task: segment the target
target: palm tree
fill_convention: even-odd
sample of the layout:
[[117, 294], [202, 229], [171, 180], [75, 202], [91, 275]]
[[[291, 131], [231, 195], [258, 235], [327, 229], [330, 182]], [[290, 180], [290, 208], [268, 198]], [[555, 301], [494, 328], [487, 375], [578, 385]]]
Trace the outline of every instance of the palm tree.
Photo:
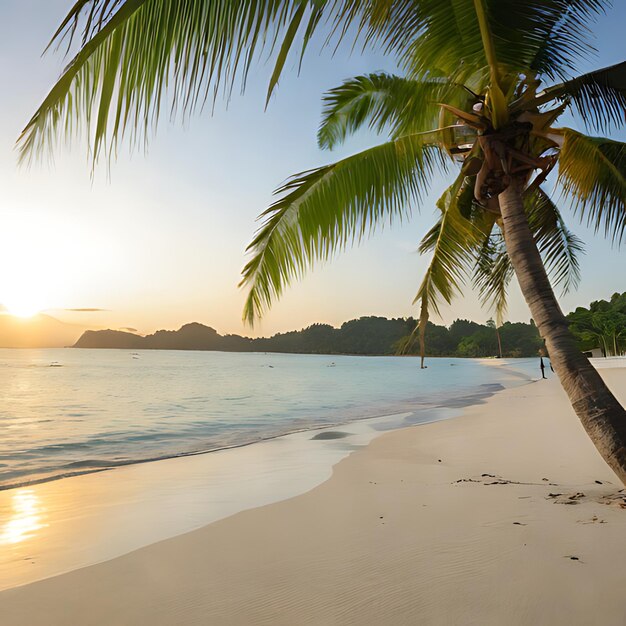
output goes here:
[[380, 224], [403, 219], [425, 193], [435, 172], [452, 173], [455, 179], [437, 204], [440, 217], [420, 246], [433, 256], [417, 295], [421, 329], [441, 301], [450, 301], [470, 273], [484, 298], [503, 311], [508, 281], [514, 272], [565, 391], [589, 435], [614, 472], [626, 483], [626, 413], [578, 349], [554, 294], [548, 275], [565, 284], [576, 279], [578, 242], [566, 228], [557, 206], [541, 185], [558, 164], [557, 183], [579, 217], [619, 244], [626, 228], [626, 144], [554, 125], [565, 110], [577, 114], [586, 126], [604, 134], [623, 124], [626, 99], [626, 62], [574, 77], [577, 61], [589, 53], [589, 25], [610, 3], [604, 0], [166, 0], [78, 0], [52, 39], [74, 51], [79, 36], [78, 50], [19, 138], [22, 157], [28, 159], [60, 137], [82, 131], [87, 134], [93, 160], [113, 154], [124, 135], [138, 143], [155, 124], [166, 97], [171, 111], [186, 116], [245, 80], [253, 62], [260, 57], [274, 59], [267, 97], [273, 92], [291, 53], [302, 53], [320, 40], [319, 29], [328, 34], [324, 45], [352, 44], [378, 47], [397, 59], [403, 75], [374, 74], [349, 80], [327, 94], [325, 112], [318, 138], [321, 146], [330, 149], [356, 130], [367, 126], [388, 134], [387, 142], [331, 164], [298, 174], [277, 190], [278, 200], [262, 214], [263, 223], [249, 247], [250, 258], [244, 269], [242, 284], [250, 288], [243, 317], [251, 323], [312, 264], [369, 235]]
[[499, 330], [499, 326], [493, 319], [489, 319], [486, 323], [487, 327], [492, 328], [495, 332], [497, 341], [498, 351], [498, 358], [502, 358], [502, 347], [500, 334]]

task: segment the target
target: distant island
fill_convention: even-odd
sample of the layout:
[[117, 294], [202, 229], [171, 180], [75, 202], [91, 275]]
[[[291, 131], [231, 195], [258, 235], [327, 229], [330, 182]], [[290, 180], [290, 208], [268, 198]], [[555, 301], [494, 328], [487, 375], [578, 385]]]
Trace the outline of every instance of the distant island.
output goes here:
[[[325, 324], [314, 324], [301, 330], [277, 334], [268, 338], [249, 338], [234, 334], [220, 335], [215, 329], [199, 323], [189, 323], [174, 331], [162, 330], [146, 336], [118, 330], [85, 331], [73, 347], [83, 348], [187, 350], [206, 350], [236, 352], [269, 352], [319, 354], [391, 355], [398, 354], [402, 346], [404, 354], [416, 354], [418, 350], [416, 343], [407, 342], [418, 323], [413, 317], [388, 319], [383, 317], [367, 316], [345, 322], [338, 328]], [[528, 357], [537, 355], [543, 344], [534, 323], [506, 322], [496, 330], [494, 322], [482, 324], [458, 318], [449, 327], [428, 323], [426, 334], [427, 355], [432, 356], [461, 357], [486, 357], [499, 355], [498, 334], [504, 357]], [[570, 326], [579, 341], [581, 350], [597, 349], [606, 355], [620, 354], [626, 351], [626, 294], [615, 293], [609, 301], [603, 300], [592, 302], [588, 309], [581, 306], [568, 315]]]
[[[86, 331], [75, 344], [74, 348], [83, 348], [187, 350], [206, 350], [236, 352], [271, 352], [317, 354], [395, 355], [416, 326], [416, 320], [409, 318], [362, 317], [344, 323], [338, 329], [326, 324], [314, 324], [302, 330], [276, 334], [268, 338], [250, 338], [237, 335], [220, 335], [215, 329], [199, 323], [189, 323], [174, 331], [162, 330], [146, 336], [115, 330]], [[427, 334], [429, 356], [492, 356], [497, 354], [497, 337], [494, 327], [465, 320], [456, 320], [449, 328], [429, 323]], [[535, 356], [542, 343], [534, 325], [522, 323], [505, 323], [499, 330], [505, 356]], [[404, 353], [413, 354], [416, 350], [416, 346], [411, 346]]]

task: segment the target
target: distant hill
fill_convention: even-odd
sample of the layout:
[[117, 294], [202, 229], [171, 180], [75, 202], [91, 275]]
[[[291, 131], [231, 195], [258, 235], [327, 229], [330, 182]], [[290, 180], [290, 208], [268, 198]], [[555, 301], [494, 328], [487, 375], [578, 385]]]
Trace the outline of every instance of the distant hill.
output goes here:
[[144, 347], [143, 343], [144, 337], [128, 332], [113, 330], [86, 330], [72, 347], [79, 348], [111, 348], [132, 349]]
[[160, 330], [151, 335], [141, 336], [133, 333], [114, 330], [86, 331], [79, 339], [73, 347], [78, 348], [148, 349], [181, 350], [212, 350], [235, 351], [251, 351], [253, 340], [235, 335], [221, 336], [212, 328], [199, 323], [189, 323], [174, 331]]
[[84, 326], [69, 324], [65, 323], [45, 314], [39, 314], [29, 318], [21, 318], [3, 312], [0, 316], [0, 348], [54, 348], [72, 346], [85, 330]]
[[[339, 329], [326, 324], [315, 324], [299, 331], [280, 333], [268, 338], [253, 339], [236, 335], [221, 335], [214, 329], [198, 323], [187, 324], [175, 331], [160, 330], [144, 337], [128, 332], [109, 330], [85, 332], [73, 347], [81, 348], [205, 350], [323, 354], [394, 355], [416, 327], [416, 319], [410, 318], [361, 317], [344, 323]], [[497, 354], [497, 335], [494, 327], [464, 320], [456, 320], [449, 328], [429, 323], [426, 332], [428, 354], [432, 356], [462, 356], [466, 357], [491, 356]], [[542, 345], [536, 328], [533, 324], [515, 323], [506, 323], [499, 330], [505, 356], [534, 356]], [[411, 346], [407, 353], [414, 353], [417, 347]]]

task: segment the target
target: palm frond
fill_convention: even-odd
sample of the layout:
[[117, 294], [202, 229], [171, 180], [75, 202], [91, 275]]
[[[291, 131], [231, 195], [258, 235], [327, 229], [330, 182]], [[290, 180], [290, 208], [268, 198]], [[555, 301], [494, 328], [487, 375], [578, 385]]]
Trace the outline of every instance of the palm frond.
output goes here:
[[244, 269], [240, 286], [249, 286], [243, 317], [251, 324], [280, 296], [285, 286], [298, 277], [317, 260], [325, 260], [337, 251], [369, 235], [375, 227], [407, 216], [413, 203], [418, 202], [436, 169], [445, 169], [444, 157], [439, 147], [431, 145], [439, 138], [439, 132], [406, 136], [364, 151], [335, 163], [294, 176], [276, 192], [281, 198], [262, 214], [263, 223], [247, 250], [252, 256]]
[[493, 224], [493, 217], [483, 211], [474, 213], [475, 219], [467, 219], [468, 209], [460, 207], [472, 196], [472, 185], [466, 182], [464, 176], [460, 175], [452, 186], [448, 188], [436, 204], [441, 214], [435, 225], [427, 232], [420, 243], [419, 250], [422, 254], [432, 252], [431, 260], [423, 280], [413, 302], [421, 302], [422, 310], [432, 311], [439, 315], [439, 307], [442, 302], [450, 304], [455, 294], [459, 293], [464, 282], [473, 265], [477, 248], [491, 229]]
[[144, 139], [157, 123], [164, 103], [172, 114], [188, 115], [222, 93], [228, 97], [237, 81], [244, 88], [253, 63], [268, 57], [275, 67], [269, 83], [268, 98], [277, 83], [292, 50], [303, 54], [312, 41], [313, 34], [323, 25], [330, 34], [324, 45], [337, 44], [346, 38], [372, 45], [382, 45], [389, 53], [404, 49], [414, 35], [410, 13], [414, 0], [376, 0], [367, 3], [349, 0], [184, 0], [78, 0], [55, 34], [52, 44], [66, 42], [73, 51], [77, 33], [82, 30], [80, 47], [23, 131], [18, 141], [22, 161], [41, 153], [43, 147], [51, 147], [59, 137], [82, 133], [87, 136], [94, 161], [103, 151], [111, 153], [126, 134], [134, 145]]
[[625, 115], [626, 109], [626, 61], [618, 64], [591, 72], [566, 81], [548, 88], [538, 96], [537, 102], [541, 104], [555, 100], [568, 101], [587, 126], [600, 131], [622, 126], [626, 121]]
[[420, 314], [419, 321], [408, 341], [412, 342], [417, 334], [420, 342], [421, 366], [424, 367], [425, 349], [425, 332], [431, 311], [440, 314], [439, 306], [443, 302], [450, 304], [454, 296], [459, 293], [472, 266], [479, 243], [492, 228], [494, 216], [481, 211], [473, 211], [473, 179], [468, 181], [462, 172], [438, 201], [437, 206], [441, 212], [438, 222], [426, 233], [420, 244], [419, 250], [422, 254], [432, 252], [431, 260], [413, 303], [420, 302]]
[[62, 131], [66, 136], [82, 131], [87, 134], [94, 162], [102, 151], [113, 151], [117, 142], [130, 130], [132, 142], [137, 143], [158, 120], [165, 94], [169, 96], [169, 109], [186, 115], [215, 95], [221, 84], [231, 86], [239, 74], [244, 82], [252, 59], [266, 47], [265, 30], [270, 28], [283, 29], [294, 19], [299, 3], [266, 2], [261, 4], [246, 0], [232, 1], [230, 10], [224, 2], [157, 0], [94, 0], [77, 3], [55, 37], [59, 40], [69, 36], [70, 41], [87, 11], [81, 48], [27, 125], [19, 140], [21, 156], [31, 158], [45, 145], [50, 146]]
[[[552, 79], [571, 75], [579, 59], [588, 57], [593, 50], [589, 42], [591, 31], [589, 26], [610, 4], [604, 0], [444, 0], [423, 0], [415, 5], [416, 21], [424, 25], [421, 34], [407, 50], [403, 58], [405, 70], [414, 78], [436, 68], [449, 76], [456, 72], [459, 76], [468, 77], [488, 67], [487, 52], [496, 60], [503, 77], [520, 73], [543, 75]], [[479, 21], [483, 12], [492, 47], [490, 52], [481, 35]], [[507, 84], [505, 79], [501, 87], [506, 90]]]
[[558, 182], [565, 196], [572, 201], [573, 207], [581, 219], [598, 231], [602, 231], [606, 237], [619, 244], [622, 240], [626, 227], [626, 143], [598, 137], [590, 137], [570, 129], [562, 129], [563, 142], [560, 150]]
[[[59, 46], [65, 41], [69, 50], [72, 46], [75, 37], [82, 24], [81, 45], [85, 44], [102, 29], [126, 0], [77, 0], [74, 4], [52, 37], [49, 47], [55, 43]], [[140, 0], [138, 4], [143, 4], [144, 0]]]
[[584, 252], [584, 243], [568, 229], [557, 206], [540, 187], [524, 198], [525, 209], [528, 216], [529, 225], [543, 259], [547, 271], [554, 285], [562, 286], [562, 293], [565, 294], [577, 287], [580, 281], [580, 266], [578, 256]]
[[551, 79], [564, 78], [576, 71], [578, 59], [587, 59], [595, 52], [590, 40], [592, 32], [589, 26], [611, 5], [609, 0], [579, 0], [533, 1], [529, 2], [495, 3], [495, 7], [502, 12], [495, 19], [502, 19], [506, 13], [507, 24], [514, 24], [507, 39], [512, 47], [519, 48], [514, 53], [524, 57], [535, 74]]
[[475, 8], [483, 46], [490, 73], [490, 83], [485, 104], [490, 113], [491, 122], [495, 128], [501, 128], [508, 120], [509, 113], [506, 98], [504, 94], [505, 84], [496, 52], [496, 35], [488, 13], [486, 0], [474, 0]]
[[406, 50], [401, 58], [402, 67], [411, 78], [423, 78], [435, 71], [447, 76], [459, 76], [459, 82], [463, 82], [476, 71], [487, 66], [473, 1], [458, 2], [451, 0], [426, 0], [415, 4], [414, 10], [419, 30], [415, 31], [415, 40]]
[[[580, 270], [579, 255], [584, 252], [584, 246], [581, 240], [567, 228], [557, 206], [541, 188], [537, 188], [523, 198], [530, 228], [552, 282], [555, 286], [560, 285], [564, 294], [577, 287], [580, 280]], [[495, 312], [498, 325], [501, 325], [507, 310], [508, 288], [514, 273], [506, 248], [503, 234], [498, 230], [494, 230], [485, 239], [478, 252], [474, 273], [474, 286], [478, 291], [481, 302], [485, 307]]]
[[331, 149], [345, 140], [347, 136], [366, 126], [379, 133], [387, 129], [392, 137], [424, 131], [437, 126], [441, 109], [438, 103], [443, 101], [464, 106], [471, 96], [463, 87], [449, 82], [445, 77], [431, 77], [413, 80], [385, 73], [374, 73], [355, 77], [347, 80], [341, 85], [327, 92], [323, 98], [324, 106], [323, 117], [318, 133], [318, 144], [323, 148]]
[[478, 252], [474, 269], [473, 286], [477, 289], [482, 306], [495, 312], [497, 327], [502, 324], [507, 311], [508, 301], [508, 289], [514, 273], [501, 232], [493, 232], [488, 234]]

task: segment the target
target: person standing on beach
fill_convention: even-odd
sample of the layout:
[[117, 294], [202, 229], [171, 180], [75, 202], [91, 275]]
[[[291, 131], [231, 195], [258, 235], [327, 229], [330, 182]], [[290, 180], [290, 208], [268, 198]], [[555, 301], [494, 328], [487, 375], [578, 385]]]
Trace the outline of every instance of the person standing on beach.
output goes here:
[[540, 367], [543, 379], [547, 379], [547, 377], [545, 375], [545, 365], [543, 360], [543, 356], [540, 356]]

